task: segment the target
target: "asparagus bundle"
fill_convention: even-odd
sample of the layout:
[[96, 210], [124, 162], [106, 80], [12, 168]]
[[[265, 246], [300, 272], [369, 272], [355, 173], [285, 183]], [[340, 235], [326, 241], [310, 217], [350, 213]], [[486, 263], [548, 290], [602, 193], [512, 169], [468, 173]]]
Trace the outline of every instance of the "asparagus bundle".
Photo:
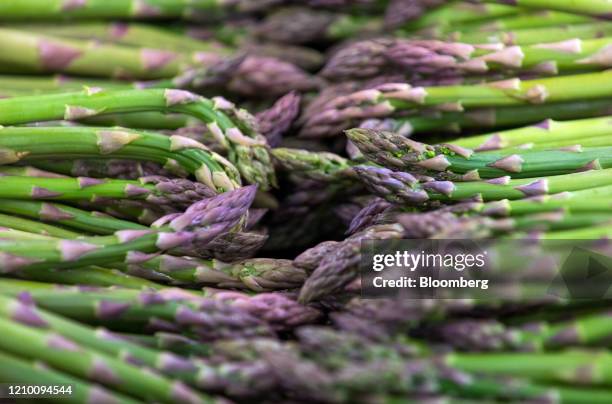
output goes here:
[[[182, 1], [23, 0], [1, 2], [0, 6], [0, 192], [0, 382], [72, 387], [72, 395], [62, 397], [74, 403], [193, 402], [389, 403], [394, 402], [522, 402], [609, 403], [610, 395], [609, 255], [612, 236], [612, 172], [610, 42], [605, 1], [442, 2], [437, 0]], [[372, 240], [394, 244], [403, 239], [490, 242], [493, 264], [505, 264], [496, 274], [511, 284], [493, 284], [474, 297], [441, 290], [440, 299], [361, 298], [369, 278], [360, 278]], [[577, 268], [566, 273], [563, 260]]]
[[409, 79], [412, 76], [448, 76], [481, 75], [500, 70], [510, 74], [522, 72], [538, 75], [549, 75], [566, 74], [573, 71], [604, 70], [610, 66], [606, 54], [611, 42], [611, 38], [603, 38], [584, 40], [574, 38], [565, 41], [519, 46], [470, 45], [458, 42], [444, 42], [433, 40], [415, 40], [382, 38], [353, 43], [338, 51], [330, 58], [322, 72], [324, 76], [333, 80], [356, 78], [362, 79], [383, 74], [407, 74]]
[[[612, 162], [608, 161], [610, 154], [610, 136], [606, 127], [600, 139], [595, 132], [592, 138], [585, 138], [581, 144], [568, 144], [563, 139], [563, 130], [551, 131], [550, 138], [543, 139], [533, 136], [533, 142], [527, 150], [521, 149], [519, 142], [516, 147], [502, 148], [494, 143], [496, 138], [503, 142], [505, 138], [501, 137], [488, 138], [477, 150], [483, 150], [479, 152], [454, 143], [433, 146], [411, 140], [390, 132], [384, 132], [362, 129], [347, 130], [347, 136], [364, 154], [369, 160], [382, 165], [414, 172], [422, 171], [433, 175], [452, 178], [456, 176], [461, 179], [499, 178], [506, 175], [515, 178], [527, 178], [540, 176], [564, 174], [592, 169], [611, 168]], [[510, 135], [512, 141], [520, 140]]]
[[521, 80], [517, 78], [471, 86], [414, 87], [407, 83], [388, 83], [369, 89], [338, 97], [324, 104], [322, 108], [311, 115], [303, 118], [301, 135], [306, 137], [319, 135], [321, 133], [333, 133], [351, 126], [356, 120], [385, 117], [404, 111], [409, 112], [427, 107], [431, 107], [442, 111], [460, 111], [486, 107], [503, 107], [521, 105], [538, 105], [548, 103], [574, 101], [578, 99], [590, 100], [607, 97], [609, 91], [604, 84], [610, 72], [583, 74], [534, 80]]
[[[142, 111], [180, 112], [193, 116], [203, 121], [221, 144], [230, 149], [230, 159], [236, 161], [242, 175], [254, 182], [261, 182], [264, 188], [274, 183], [274, 175], [267, 164], [268, 158], [265, 142], [244, 119], [250, 118], [236, 113], [232, 104], [228, 105], [221, 100], [209, 100], [181, 90], [151, 90], [101, 91], [91, 89], [78, 93], [70, 93], [44, 96], [44, 105], [34, 106], [28, 110], [24, 110], [20, 106], [31, 102], [40, 97], [0, 100], [1, 108], [0, 120], [1, 124], [21, 124], [35, 121], [61, 119], [75, 119], [103, 114]], [[237, 179], [235, 173], [229, 176], [221, 170], [210, 171], [207, 166], [202, 166], [201, 181], [215, 189], [232, 189]], [[112, 142], [111, 149], [130, 142], [130, 134]], [[234, 120], [230, 119], [224, 112], [232, 113]], [[180, 149], [185, 146], [174, 145]]]

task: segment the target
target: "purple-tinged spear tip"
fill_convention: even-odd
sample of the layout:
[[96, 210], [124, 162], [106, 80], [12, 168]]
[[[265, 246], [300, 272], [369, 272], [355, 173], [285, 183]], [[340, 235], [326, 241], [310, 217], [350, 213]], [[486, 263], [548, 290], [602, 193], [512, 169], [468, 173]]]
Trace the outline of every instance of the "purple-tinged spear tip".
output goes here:
[[188, 208], [185, 213], [174, 219], [170, 223], [170, 227], [176, 230], [185, 230], [190, 231], [198, 228], [215, 224], [223, 224], [225, 229], [232, 227], [246, 214], [255, 197], [257, 189], [256, 185], [249, 185], [195, 203]]
[[300, 109], [301, 97], [297, 92], [293, 91], [278, 99], [272, 107], [257, 114], [256, 116], [261, 134], [265, 136], [270, 146], [275, 147], [280, 145], [283, 136], [291, 127], [299, 115]]

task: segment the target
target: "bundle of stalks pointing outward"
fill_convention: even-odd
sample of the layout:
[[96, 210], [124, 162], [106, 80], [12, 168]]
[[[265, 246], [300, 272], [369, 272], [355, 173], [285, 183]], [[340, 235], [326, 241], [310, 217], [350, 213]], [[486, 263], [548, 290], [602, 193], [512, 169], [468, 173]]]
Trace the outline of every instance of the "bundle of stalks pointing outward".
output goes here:
[[[612, 2], [605, 0], [437, 1], [433, 0], [5, 0], [0, 5], [0, 395], [7, 400], [85, 403], [310, 403], [499, 402], [612, 403], [612, 304], [609, 299], [612, 223]], [[506, 265], [498, 275], [519, 282], [508, 289], [492, 286], [484, 298], [364, 299], [360, 269], [369, 240], [420, 240], [459, 239], [487, 243]], [[553, 273], [550, 260], [529, 262], [549, 244], [556, 243], [554, 260], [578, 248], [593, 248], [602, 260], [588, 278], [586, 297], [567, 293], [533, 295]], [[9, 385], [63, 386], [64, 394], [10, 396]], [[570, 293], [585, 286], [563, 278]]]

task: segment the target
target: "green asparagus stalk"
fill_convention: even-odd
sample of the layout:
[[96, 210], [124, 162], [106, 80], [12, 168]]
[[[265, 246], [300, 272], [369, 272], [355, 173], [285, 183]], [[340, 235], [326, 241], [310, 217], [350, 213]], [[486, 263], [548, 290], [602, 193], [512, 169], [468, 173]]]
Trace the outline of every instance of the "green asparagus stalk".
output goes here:
[[[257, 134], [246, 120], [250, 120], [245, 111], [240, 110], [238, 115], [233, 112], [235, 108], [222, 99], [209, 100], [181, 90], [160, 89], [113, 91], [90, 91], [83, 92], [8, 99], [0, 100], [0, 124], [6, 125], [58, 119], [74, 119], [103, 114], [145, 111], [177, 112], [193, 116], [205, 122], [208, 128], [229, 151], [230, 160], [235, 162], [240, 172], [247, 181], [259, 183], [264, 189], [274, 182], [274, 174], [271, 170], [265, 140], [261, 135]], [[201, 172], [202, 177], [209, 177], [206, 183], [213, 184], [215, 189], [233, 189], [237, 180], [234, 175], [230, 175], [221, 170], [211, 172]], [[224, 112], [234, 113], [232, 121]]]
[[528, 28], [561, 26], [567, 24], [575, 24], [595, 22], [598, 21], [588, 16], [579, 15], [572, 13], [549, 10], [540, 10], [522, 14], [506, 16], [495, 20], [480, 22], [479, 21], [462, 24], [456, 28], [463, 32], [497, 32], [505, 30]]
[[404, 172], [396, 172], [383, 168], [368, 166], [356, 166], [354, 169], [359, 177], [374, 193], [391, 201], [410, 204], [421, 204], [429, 200], [458, 201], [477, 197], [487, 201], [506, 199], [521, 199], [526, 197], [550, 195], [568, 191], [575, 191], [612, 185], [612, 170], [592, 170], [584, 172], [546, 177], [510, 180], [505, 178], [499, 180], [466, 182], [434, 181], [420, 183], [411, 174]]
[[154, 176], [186, 178], [190, 174], [174, 164], [171, 164], [170, 171], [166, 169], [160, 164], [154, 162], [141, 160], [111, 159], [85, 159], [65, 160], [36, 160], [32, 162], [37, 168], [71, 177], [112, 178], [133, 180], [142, 177]]
[[[351, 129], [346, 132], [348, 137], [368, 159], [383, 166], [401, 169], [439, 173], [445, 172], [452, 177], [453, 173], [459, 175], [459, 179], [463, 179], [462, 175], [468, 175], [468, 179], [495, 178], [508, 175], [513, 178], [528, 178], [542, 176], [565, 174], [583, 170], [607, 168], [612, 168], [611, 147], [591, 148], [582, 149], [580, 144], [565, 148], [563, 142], [551, 150], [519, 150], [515, 149], [477, 153], [472, 150], [452, 143], [433, 146], [411, 140], [394, 133], [363, 129]], [[494, 144], [491, 149], [496, 150]]]
[[564, 192], [560, 194], [539, 197], [535, 199], [516, 200], [512, 201], [506, 200], [495, 201], [483, 205], [481, 211], [486, 214], [506, 216], [513, 216], [527, 214], [552, 212], [560, 210], [571, 213], [600, 212], [608, 212], [611, 206], [610, 199], [612, 196], [612, 187], [608, 186], [596, 187], [583, 190], [570, 192]]
[[493, 3], [498, 3], [509, 4], [521, 7], [556, 10], [579, 14], [588, 15], [604, 19], [610, 19], [610, 15], [612, 14], [612, 4], [606, 0], [543, 0], [486, 0], [486, 2]]
[[270, 290], [289, 289], [301, 286], [306, 276], [304, 270], [294, 267], [290, 260], [260, 258], [248, 259], [230, 263], [226, 263], [215, 259], [206, 260], [175, 257], [168, 255], [161, 255], [136, 266], [141, 267], [146, 270], [152, 270], [169, 275], [175, 281], [190, 284], [211, 284], [224, 288], [244, 288], [259, 292]]
[[111, 402], [121, 404], [135, 404], [139, 402], [134, 399], [95, 385], [90, 384], [81, 379], [67, 375], [56, 370], [50, 369], [39, 362], [26, 360], [22, 357], [14, 356], [4, 351], [0, 352], [0, 379], [15, 384], [21, 384], [55, 386], [70, 386], [71, 392], [61, 397], [64, 402], [78, 404], [86, 402]]
[[390, 116], [401, 111], [410, 111], [425, 107], [435, 107], [446, 110], [451, 109], [458, 110], [488, 107], [526, 105], [537, 105], [548, 103], [604, 98], [609, 95], [610, 90], [606, 84], [612, 76], [612, 72], [606, 71], [598, 73], [593, 73], [534, 80], [521, 80], [517, 78], [503, 81], [470, 86], [413, 87], [405, 83], [391, 83], [336, 98], [326, 104], [322, 111], [318, 111], [311, 116], [305, 116], [301, 136], [307, 136], [347, 128], [355, 121], [369, 118]]
[[499, 32], [474, 32], [470, 31], [460, 32], [459, 31], [449, 34], [448, 40], [472, 44], [501, 43], [507, 45], [533, 45], [539, 43], [547, 43], [568, 40], [577, 38], [583, 40], [609, 36], [612, 34], [612, 27], [604, 22], [590, 22], [592, 23], [575, 24], [537, 28], [525, 28]]
[[188, 376], [196, 370], [196, 366], [193, 362], [170, 353], [147, 348], [115, 335], [104, 329], [95, 329], [72, 320], [67, 319], [52, 313], [4, 296], [0, 296], [3, 306], [0, 310], [0, 316], [27, 325], [32, 325], [36, 323], [38, 328], [54, 332], [79, 344], [86, 348], [110, 355], [127, 363], [136, 362], [143, 366], [147, 366], [169, 376], [177, 377], [185, 381], [194, 380]]
[[[202, 144], [190, 139], [175, 135], [169, 137], [161, 134], [123, 129], [84, 127], [5, 127], [0, 130], [0, 148], [6, 157], [5, 161], [9, 163], [24, 162], [52, 157], [60, 159], [89, 158], [112, 158], [153, 161], [161, 164], [167, 169], [180, 174], [186, 172], [196, 176], [200, 182], [206, 183], [213, 172], [227, 172], [230, 178], [236, 177], [233, 167], [222, 157], [209, 150]], [[206, 184], [214, 188], [213, 184], [209, 182]]]
[[587, 40], [573, 39], [565, 41], [524, 46], [484, 45], [470, 45], [464, 43], [382, 38], [352, 43], [334, 53], [327, 63], [321, 75], [335, 80], [353, 77], [364, 78], [377, 76], [386, 72], [391, 73], [405, 74], [409, 80], [412, 77], [460, 76], [481, 75], [496, 71], [515, 73], [526, 72], [544, 76], [606, 69], [611, 65], [606, 54], [612, 43], [612, 38], [600, 38]]
[[[471, 372], [527, 377], [534, 380], [564, 382], [580, 385], [610, 385], [609, 367], [611, 358], [609, 354], [604, 352], [579, 352], [545, 353], [536, 354], [532, 353], [515, 353], [457, 354], [451, 354], [443, 358], [445, 364], [458, 369]], [[588, 372], [595, 369], [599, 370], [596, 372]]]
[[139, 263], [152, 258], [149, 254], [180, 247], [188, 251], [192, 243], [201, 249], [217, 237], [238, 225], [242, 220], [254, 197], [255, 187], [249, 186], [195, 203], [182, 214], [171, 216], [160, 222], [157, 229], [141, 230], [121, 230], [110, 236], [83, 237], [76, 240], [65, 239], [19, 240], [0, 240], [0, 253], [3, 258], [0, 262], [0, 271], [8, 273], [31, 270], [54, 268], [58, 269], [80, 267], [86, 265], [101, 265], [119, 262], [130, 264]]
[[26, 292], [28, 297], [45, 310], [78, 321], [96, 325], [104, 325], [115, 330], [136, 330], [141, 333], [144, 327], [149, 330], [179, 332], [204, 342], [225, 337], [237, 338], [249, 336], [260, 336], [271, 335], [271, 328], [259, 316], [265, 317], [265, 312], [257, 312], [262, 307], [250, 306], [248, 301], [239, 300], [236, 304], [219, 299], [201, 297], [194, 293], [181, 289], [167, 289], [156, 292], [114, 288], [98, 289], [86, 288], [88, 293], [84, 294], [81, 287], [59, 287], [53, 284], [44, 284], [28, 281], [1, 279], [0, 284], [1, 295], [17, 297]]
[[[50, 222], [89, 233], [105, 235], [112, 234], [117, 231], [124, 230], [141, 230], [148, 228], [142, 225], [125, 220], [117, 219], [101, 213], [93, 211], [88, 211], [66, 205], [50, 202], [19, 200], [2, 198], [0, 201], [0, 211], [14, 215], [18, 215], [42, 221]], [[78, 237], [79, 233], [66, 230], [62, 232], [55, 226], [50, 226], [54, 230], [47, 229], [46, 233], [51, 236], [63, 238]], [[42, 229], [46, 229], [44, 223], [36, 222]], [[19, 228], [7, 222], [7, 226], [20, 229]], [[36, 227], [31, 225], [30, 230], [36, 230]], [[21, 230], [29, 231], [28, 229], [22, 228]]]
[[22, 65], [40, 71], [62, 72], [99, 77], [110, 77], [140, 79], [159, 79], [175, 77], [184, 71], [190, 65], [210, 66], [221, 61], [221, 55], [204, 52], [192, 54], [182, 54], [166, 50], [152, 49], [135, 49], [131, 47], [107, 44], [96, 44], [92, 42], [38, 35], [32, 32], [0, 28], [0, 48], [2, 52], [1, 61], [17, 65]]
[[66, 239], [79, 237], [82, 234], [55, 226], [53, 226], [19, 217], [10, 215], [0, 214], [0, 220], [1, 226], [23, 231], [35, 233], [35, 234], [48, 235], [54, 237], [66, 238]]
[[182, 180], [170, 180], [159, 177], [145, 177], [135, 181], [124, 180], [81, 178], [37, 178], [14, 176], [0, 176], [0, 197], [16, 199], [71, 200], [79, 200], [103, 203], [105, 198], [112, 198], [142, 200], [159, 205], [175, 206], [179, 208], [183, 208], [196, 201], [213, 196], [214, 192], [206, 187], [195, 187], [193, 182]]
[[233, 50], [218, 43], [203, 41], [149, 24], [134, 22], [129, 23], [121, 22], [82, 21], [84, 22], [73, 22], [69, 24], [60, 24], [44, 23], [30, 24], [24, 23], [7, 25], [7, 28], [47, 35], [86, 40], [95, 40], [132, 46], [156, 49], [171, 49], [176, 52], [210, 52], [214, 54], [229, 56]]
[[[459, 132], [465, 129], [503, 127], [514, 127], [527, 124], [535, 124], [547, 119], [560, 120], [585, 118], [604, 115], [608, 115], [610, 111], [609, 100], [592, 100], [562, 103], [470, 110], [463, 112], [441, 112], [425, 113], [421, 115], [380, 120], [372, 119], [363, 122], [361, 126], [367, 128], [398, 132], [405, 135], [431, 131], [442, 131]], [[317, 136], [330, 136], [339, 134], [332, 131], [323, 132]]]
[[467, 23], [479, 22], [498, 19], [507, 16], [515, 15], [525, 10], [501, 4], [474, 4], [466, 2], [457, 2], [445, 5], [429, 11], [419, 18], [403, 26], [403, 30], [418, 30], [435, 27], [451, 27]]
[[200, 403], [208, 401], [205, 397], [197, 393], [185, 385], [152, 373], [142, 371], [139, 367], [124, 363], [119, 360], [100, 352], [89, 350], [72, 340], [51, 332], [45, 331], [30, 325], [26, 326], [5, 317], [0, 319], [3, 331], [0, 341], [0, 345], [4, 351], [26, 358], [34, 360], [43, 360], [54, 367], [72, 375], [105, 385], [112, 389], [146, 400], [159, 400], [169, 403], [173, 403], [177, 401], [193, 403]]
[[536, 125], [489, 134], [460, 138], [450, 142], [461, 147], [472, 148], [477, 151], [498, 150], [496, 149], [536, 146], [541, 145], [554, 144], [560, 147], [578, 145], [586, 138], [595, 137], [602, 137], [609, 142], [612, 134], [612, 117], [606, 117], [568, 121], [556, 121], [549, 119]]
[[[3, 2], [0, 8], [0, 14], [5, 21], [11, 20], [54, 19], [119, 19], [184, 18], [190, 20], [213, 16], [222, 11], [231, 11], [232, 4], [228, 6], [226, 2], [215, 0], [148, 0], [144, 1], [132, 0], [90, 0], [86, 2], [58, 0], [25, 0], [17, 3], [13, 2]], [[252, 9], [257, 9], [257, 5], [248, 1], [247, 4], [237, 3], [235, 11], [248, 11]]]

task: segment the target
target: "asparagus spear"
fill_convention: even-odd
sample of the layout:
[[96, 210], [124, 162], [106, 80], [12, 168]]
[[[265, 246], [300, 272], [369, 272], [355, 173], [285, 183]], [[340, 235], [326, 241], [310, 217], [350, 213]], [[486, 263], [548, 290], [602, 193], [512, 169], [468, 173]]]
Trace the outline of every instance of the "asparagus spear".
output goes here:
[[167, 255], [161, 255], [141, 264], [136, 264], [147, 270], [152, 270], [169, 275], [176, 281], [191, 284], [213, 284], [219, 287], [246, 288], [258, 292], [269, 290], [288, 289], [300, 286], [305, 279], [305, 273], [300, 269], [293, 266], [289, 260], [260, 258], [249, 259], [228, 263], [222, 262], [216, 259], [206, 260], [175, 257]]
[[527, 71], [540, 75], [553, 75], [567, 73], [574, 71], [603, 70], [609, 67], [605, 52], [612, 42], [612, 38], [600, 38], [587, 40], [573, 39], [565, 41], [524, 46], [505, 46], [471, 45], [464, 43], [388, 38], [382, 38], [353, 43], [335, 53], [328, 61], [322, 72], [325, 77], [335, 80], [373, 77], [384, 73], [426, 76], [446, 75], [453, 76], [485, 74], [492, 71], [517, 72]]
[[[364, 121], [361, 126], [365, 128], [375, 129], [398, 132], [405, 135], [430, 131], [443, 131], [458, 132], [465, 129], [480, 128], [506, 127], [537, 123], [547, 119], [559, 120], [584, 118], [609, 114], [609, 100], [590, 100], [573, 102], [498, 108], [488, 108], [470, 110], [463, 112], [431, 112], [420, 115], [379, 120], [371, 119]], [[316, 133], [308, 133], [308, 137], [336, 136], [340, 131], [321, 129]]]
[[21, 23], [4, 25], [11, 29], [32, 32], [47, 35], [86, 40], [95, 39], [101, 41], [139, 47], [145, 47], [155, 49], [171, 49], [176, 52], [209, 52], [215, 54], [229, 56], [234, 50], [215, 42], [198, 40], [157, 26], [139, 22], [113, 22], [91, 21], [81, 21], [68, 24], [46, 23]]
[[[178, 112], [193, 116], [205, 122], [209, 129], [230, 152], [230, 157], [247, 181], [259, 182], [265, 188], [274, 182], [274, 174], [270, 170], [267, 150], [265, 146], [265, 139], [255, 132], [245, 120], [250, 118], [242, 111], [231, 119], [222, 111], [233, 111], [234, 107], [219, 99], [212, 101], [181, 90], [160, 89], [113, 91], [102, 91], [98, 92], [90, 90], [85, 92], [15, 98], [0, 100], [0, 125], [19, 124], [37, 121], [59, 119], [73, 119], [103, 114], [142, 111]], [[223, 171], [201, 172], [202, 177], [208, 177], [207, 182], [214, 184], [214, 188], [232, 189], [231, 183], [237, 180]]]
[[216, 0], [196, 0], [192, 1], [180, 0], [148, 0], [144, 1], [130, 0], [90, 0], [86, 2], [58, 0], [26, 0], [18, 2], [3, 2], [0, 12], [4, 20], [58, 19], [72, 18], [77, 19], [83, 19], [114, 18], [118, 19], [169, 18], [199, 19], [217, 14], [223, 11], [254, 11], [263, 6], [267, 6], [274, 3], [274, 1], [267, 1], [262, 4], [248, 1], [233, 2], [229, 3]]
[[297, 173], [300, 177], [304, 177], [312, 180], [329, 182], [334, 181], [341, 181], [354, 178], [354, 174], [351, 169], [352, 165], [348, 160], [336, 154], [325, 152], [310, 152], [306, 150], [286, 148], [274, 148], [272, 152], [273, 157], [278, 161], [282, 169], [293, 174]]
[[[148, 227], [139, 224], [124, 220], [118, 219], [93, 211], [88, 211], [61, 204], [49, 202], [6, 199], [0, 199], [0, 200], [0, 211], [7, 213], [28, 217], [32, 219], [40, 220], [59, 224], [68, 227], [95, 234], [110, 234], [120, 230], [142, 230]], [[54, 231], [46, 231], [51, 236], [63, 238], [69, 238], [66, 236], [78, 236], [78, 233], [67, 231], [59, 233], [54, 226]]]
[[449, 34], [448, 40], [473, 44], [496, 43], [502, 43], [506, 45], [533, 45], [539, 43], [545, 43], [568, 40], [577, 38], [583, 40], [609, 36], [612, 32], [610, 25], [603, 22], [589, 22], [591, 23], [573, 24], [558, 26], [515, 29], [498, 32], [475, 32], [471, 31], [459, 32], [459, 31]]
[[209, 188], [198, 183], [180, 179], [166, 179], [162, 177], [145, 177], [135, 181], [125, 180], [78, 178], [37, 178], [13, 176], [1, 176], [0, 181], [1, 187], [0, 194], [1, 198], [26, 199], [61, 200], [82, 200], [102, 203], [107, 198], [117, 198], [142, 200], [159, 205], [182, 208], [202, 199], [211, 197], [216, 194]]
[[0, 240], [0, 249], [4, 258], [0, 264], [3, 272], [18, 272], [22, 270], [32, 270], [50, 268], [72, 268], [87, 265], [96, 265], [115, 262], [136, 263], [146, 261], [152, 257], [147, 254], [180, 247], [189, 251], [191, 242], [201, 247], [240, 223], [246, 211], [254, 198], [255, 188], [249, 186], [195, 203], [184, 213], [165, 218], [159, 225], [159, 229], [118, 231], [113, 235], [82, 238], [75, 240], [51, 239], [26, 241]]
[[[461, 179], [463, 174], [475, 179], [486, 178], [495, 178], [507, 175], [513, 178], [528, 178], [540, 176], [567, 174], [582, 170], [606, 168], [612, 168], [612, 160], [608, 161], [612, 148], [608, 147], [582, 149], [579, 144], [564, 148], [565, 144], [552, 143], [556, 149], [531, 150], [518, 150], [514, 149], [476, 153], [472, 150], [451, 143], [433, 146], [411, 140], [395, 133], [361, 129], [351, 129], [346, 132], [347, 136], [369, 160], [387, 167], [416, 171], [422, 171], [438, 173], [445, 172], [452, 178], [454, 173]], [[490, 148], [495, 150], [495, 145]]]
[[535, 80], [521, 80], [517, 78], [499, 82], [491, 82], [479, 85], [465, 86], [415, 87], [405, 83], [388, 83], [369, 89], [338, 97], [327, 103], [323, 109], [304, 119], [301, 135], [306, 136], [350, 127], [355, 120], [389, 116], [402, 111], [410, 111], [425, 107], [434, 107], [445, 110], [451, 109], [458, 110], [488, 107], [526, 105], [537, 105], [548, 103], [605, 98], [609, 92], [606, 84], [612, 73], [606, 72], [557, 77]]
[[56, 285], [4, 279], [0, 283], [1, 293], [10, 296], [16, 296], [24, 291], [43, 309], [72, 319], [92, 324], [101, 324], [113, 329], [128, 329], [141, 331], [143, 327], [149, 330], [160, 331], [183, 332], [203, 342], [207, 342], [222, 338], [241, 338], [272, 335], [271, 327], [252, 309], [261, 310], [258, 306], [251, 307], [247, 304], [231, 304], [227, 301], [211, 298], [203, 298], [181, 289], [168, 289], [156, 292], [109, 288], [105, 289], [89, 289], [85, 295], [79, 288], [63, 288]]
[[581, 191], [565, 192], [556, 195], [552, 195], [529, 199], [511, 201], [504, 199], [487, 203], [482, 206], [482, 212], [486, 214], [506, 216], [507, 215], [519, 215], [533, 213], [539, 213], [552, 212], [561, 210], [572, 213], [589, 212], [605, 212], [609, 211], [610, 205], [610, 198], [612, 195], [612, 187], [608, 186], [590, 188]]
[[125, 404], [134, 404], [139, 401], [101, 387], [95, 384], [90, 384], [78, 378], [70, 376], [47, 367], [43, 363], [30, 361], [20, 357], [14, 356], [4, 351], [0, 353], [0, 378], [18, 385], [22, 383], [33, 385], [64, 386], [70, 386], [72, 392], [61, 397], [65, 402], [78, 404], [85, 402], [109, 402]]
[[522, 7], [526, 7], [540, 9], [542, 8], [547, 9], [564, 11], [579, 14], [591, 15], [592, 16], [604, 19], [609, 19], [612, 12], [612, 6], [609, 1], [605, 0], [527, 0], [487, 0], [485, 2], [509, 4]]
[[174, 177], [186, 178], [190, 174], [173, 162], [165, 168], [160, 164], [149, 161], [144, 161], [120, 159], [86, 159], [64, 160], [36, 160], [32, 162], [37, 168], [42, 169], [71, 177], [111, 178], [133, 180], [142, 177], [151, 176]]
[[605, 139], [609, 139], [612, 132], [609, 125], [612, 121], [610, 117], [603, 117], [570, 121], [556, 121], [549, 119], [531, 126], [488, 134], [456, 139], [451, 142], [461, 147], [472, 148], [478, 151], [483, 151], [517, 147], [525, 145], [530, 146], [553, 144], [561, 147], [565, 146], [578, 145], [585, 138], [601, 136]]
[[210, 151], [203, 145], [193, 140], [175, 135], [170, 137], [150, 132], [139, 132], [131, 130], [88, 127], [5, 127], [0, 130], [0, 147], [7, 158], [6, 162], [11, 163], [50, 158], [119, 158], [131, 160], [149, 160], [163, 165], [169, 170], [181, 173], [186, 172], [196, 176], [200, 182], [206, 183], [209, 179], [209, 173], [226, 172], [229, 178], [237, 177], [235, 169], [223, 158]]
[[48, 235], [53, 237], [68, 238], [75, 238], [80, 236], [80, 233], [75, 232], [55, 226], [53, 226], [14, 216], [0, 214], [0, 222], [2, 226], [22, 231], [36, 233], [34, 234]]
[[[571, 383], [578, 385], [610, 385], [609, 369], [610, 363], [610, 354], [603, 352], [570, 352], [557, 353], [515, 353], [451, 354], [443, 358], [444, 363], [452, 367], [467, 371], [489, 374], [500, 374], [527, 377], [534, 380], [544, 380]], [[598, 372], [594, 373], [587, 372], [597, 366]]]
[[573, 346], [588, 347], [606, 341], [612, 331], [607, 320], [608, 313], [595, 313], [590, 315], [580, 316], [576, 319], [563, 321], [556, 323], [540, 322], [527, 324], [523, 327], [508, 327], [496, 321], [482, 320], [461, 320], [446, 322], [434, 327], [433, 333], [440, 336], [444, 342], [462, 350], [475, 351], [486, 351], [493, 350], [497, 351], [510, 350], [541, 351]]
[[[186, 66], [198, 64], [205, 67], [210, 66], [221, 61], [222, 55], [206, 52], [191, 54], [183, 54], [165, 50], [153, 49], [135, 49], [131, 47], [107, 44], [98, 44], [94, 47], [92, 43], [75, 39], [67, 39], [36, 34], [32, 32], [0, 28], [2, 56], [0, 61], [22, 65], [40, 71], [62, 72], [89, 75], [96, 77], [128, 77], [134, 79], [154, 79], [169, 78], [179, 75]], [[107, 63], [111, 60], [115, 63]]]
[[358, 166], [353, 168], [362, 181], [376, 194], [392, 202], [411, 204], [421, 204], [429, 200], [458, 201], [478, 197], [486, 201], [504, 199], [520, 199], [532, 196], [540, 196], [569, 191], [574, 191], [610, 185], [612, 180], [612, 170], [593, 170], [584, 172], [546, 177], [508, 180], [504, 178], [499, 180], [466, 182], [433, 181], [420, 184], [413, 176], [405, 172], [396, 172], [383, 168], [364, 166]]
[[569, 24], [596, 22], [598, 21], [591, 17], [572, 13], [549, 10], [534, 10], [522, 14], [510, 15], [495, 20], [480, 22], [469, 22], [458, 27], [459, 30], [468, 32], [472, 31], [477, 32], [492, 32], [513, 29], [559, 26]]
[[15, 321], [1, 317], [0, 322], [4, 331], [0, 339], [0, 344], [3, 350], [26, 358], [42, 360], [61, 370], [78, 377], [84, 378], [145, 400], [161, 400], [165, 402], [172, 403], [177, 401], [193, 403], [201, 403], [209, 400], [182, 383], [173, 381], [149, 372], [144, 372], [136, 366], [124, 363], [110, 356], [94, 351], [89, 350], [72, 340], [51, 332], [46, 332], [31, 326], [22, 325]]

